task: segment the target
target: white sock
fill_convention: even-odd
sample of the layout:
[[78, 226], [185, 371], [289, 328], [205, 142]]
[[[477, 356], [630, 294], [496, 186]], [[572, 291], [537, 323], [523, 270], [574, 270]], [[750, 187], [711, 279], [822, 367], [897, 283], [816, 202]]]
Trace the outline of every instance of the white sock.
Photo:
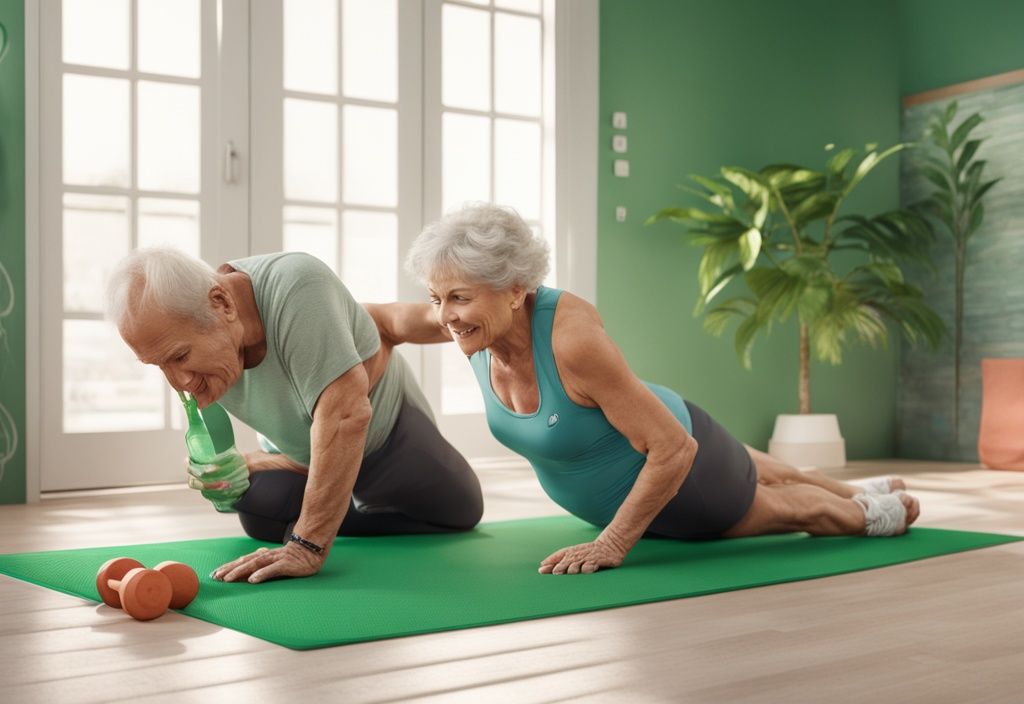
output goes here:
[[852, 498], [865, 510], [866, 526], [864, 535], [873, 537], [898, 535], [905, 532], [907, 510], [900, 498], [902, 491], [897, 491], [890, 494], [875, 494], [865, 493], [857, 494]]

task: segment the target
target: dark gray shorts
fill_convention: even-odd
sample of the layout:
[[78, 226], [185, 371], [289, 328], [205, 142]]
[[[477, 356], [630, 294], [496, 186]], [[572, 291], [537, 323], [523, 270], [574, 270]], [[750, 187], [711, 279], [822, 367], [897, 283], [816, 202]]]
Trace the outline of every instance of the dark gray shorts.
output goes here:
[[687, 401], [686, 405], [691, 415], [694, 437], [699, 447], [693, 467], [679, 491], [654, 519], [648, 529], [647, 535], [683, 539], [706, 539], [719, 537], [742, 519], [750, 508], [757, 485], [756, 467], [745, 446], [733, 437], [703, 409]]
[[[477, 477], [463, 456], [443, 438], [432, 420], [414, 405], [404, 401], [394, 426], [384, 445], [363, 459], [354, 487], [349, 509], [338, 531], [339, 535], [357, 536], [432, 533], [470, 530], [479, 522], [483, 508], [481, 489]], [[267, 470], [252, 474], [250, 487], [235, 505], [242, 527], [250, 537], [273, 542], [285, 542], [301, 511], [306, 481], [306, 476], [287, 470]]]

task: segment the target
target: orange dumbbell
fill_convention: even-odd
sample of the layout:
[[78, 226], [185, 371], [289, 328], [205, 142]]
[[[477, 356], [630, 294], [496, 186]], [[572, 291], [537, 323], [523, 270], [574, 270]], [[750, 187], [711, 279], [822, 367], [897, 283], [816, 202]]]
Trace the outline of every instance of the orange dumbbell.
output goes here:
[[167, 577], [171, 583], [173, 595], [170, 604], [171, 609], [184, 609], [197, 595], [199, 588], [199, 582], [198, 577], [193, 569], [184, 563], [172, 561], [164, 561], [157, 565], [154, 569]]
[[193, 600], [198, 590], [198, 579], [193, 570], [186, 565], [175, 562], [165, 562], [150, 570], [134, 559], [121, 557], [112, 559], [102, 565], [97, 574], [97, 590], [104, 603], [115, 608], [121, 608], [136, 620], [149, 620], [159, 617], [169, 608], [182, 608]]

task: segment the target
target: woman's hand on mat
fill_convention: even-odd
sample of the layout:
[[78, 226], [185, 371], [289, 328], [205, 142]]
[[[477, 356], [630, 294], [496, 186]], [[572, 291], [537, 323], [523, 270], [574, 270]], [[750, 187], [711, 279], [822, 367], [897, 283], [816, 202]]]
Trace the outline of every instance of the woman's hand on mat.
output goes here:
[[282, 547], [274, 549], [261, 548], [252, 553], [243, 556], [218, 568], [211, 573], [212, 578], [219, 581], [232, 582], [245, 580], [254, 584], [277, 578], [311, 576], [318, 573], [323, 563], [324, 558], [293, 542], [290, 542]]
[[592, 573], [602, 568], [613, 568], [621, 565], [625, 557], [625, 552], [600, 540], [596, 541], [567, 547], [555, 552], [540, 563], [539, 572], [543, 574], [567, 574]]

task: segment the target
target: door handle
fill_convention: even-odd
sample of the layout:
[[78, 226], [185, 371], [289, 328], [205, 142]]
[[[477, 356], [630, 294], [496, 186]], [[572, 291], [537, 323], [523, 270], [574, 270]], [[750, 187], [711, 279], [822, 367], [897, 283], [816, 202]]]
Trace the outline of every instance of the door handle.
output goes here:
[[234, 146], [233, 141], [230, 140], [226, 142], [224, 155], [223, 172], [223, 179], [225, 183], [232, 184], [237, 183], [238, 179], [235, 166], [238, 158], [238, 153]]

